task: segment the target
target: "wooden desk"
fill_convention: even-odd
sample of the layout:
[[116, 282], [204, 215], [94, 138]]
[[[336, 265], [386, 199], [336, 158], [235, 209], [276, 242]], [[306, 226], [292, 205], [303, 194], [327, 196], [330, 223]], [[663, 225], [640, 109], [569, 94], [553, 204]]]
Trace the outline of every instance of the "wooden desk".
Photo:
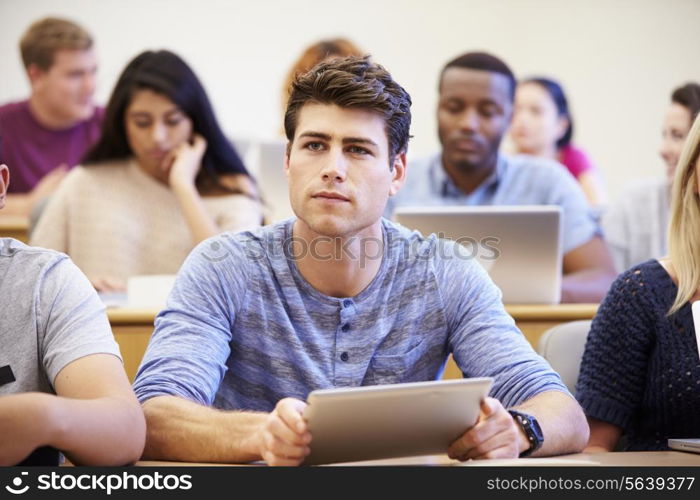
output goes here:
[[[485, 460], [461, 462], [449, 458], [445, 455], [436, 455], [412, 457], [334, 464], [338, 466], [413, 466], [417, 465], [434, 466], [515, 466], [519, 467], [528, 466], [568, 466], [585, 467], [608, 466], [648, 466], [661, 467], [700, 466], [700, 454], [688, 453], [673, 451], [663, 451], [659, 452], [613, 452], [593, 454], [580, 453], [556, 457], [538, 458], [506, 459]], [[252, 464], [223, 464], [155, 461], [139, 461], [136, 466], [198, 466], [265, 465], [259, 462]]]
[[[153, 324], [157, 311], [132, 309], [108, 309], [108, 315], [114, 335], [121, 348], [127, 374], [132, 382], [153, 330]], [[561, 323], [570, 321], [593, 318], [598, 308], [598, 304], [564, 304], [552, 306], [530, 305], [512, 305], [506, 307], [507, 312], [514, 318], [517, 325], [531, 344], [535, 347], [542, 334], [548, 329]], [[461, 378], [461, 373], [450, 358], [443, 378]]]
[[671, 467], [684, 466], [700, 466], [700, 454], [671, 451], [663, 451], [661, 452], [612, 452], [591, 454], [581, 453], [555, 457], [533, 458], [484, 460], [461, 462], [451, 459], [445, 455], [422, 456], [359, 462], [350, 462], [336, 465], [433, 465], [448, 466], [583, 466], [667, 466]]
[[27, 243], [29, 238], [28, 232], [29, 226], [29, 221], [27, 217], [10, 215], [0, 215], [0, 237], [10, 237], [18, 240]]

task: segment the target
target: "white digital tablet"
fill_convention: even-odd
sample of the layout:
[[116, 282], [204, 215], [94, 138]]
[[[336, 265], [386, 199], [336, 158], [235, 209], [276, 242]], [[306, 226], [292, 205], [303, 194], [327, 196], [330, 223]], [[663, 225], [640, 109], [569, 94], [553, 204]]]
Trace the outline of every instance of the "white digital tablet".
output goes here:
[[696, 344], [698, 352], [699, 360], [700, 358], [700, 301], [696, 301], [691, 305], [691, 310], [694, 322], [694, 327], [696, 340]]
[[487, 396], [493, 382], [492, 378], [473, 378], [467, 379], [370, 386], [353, 388], [318, 390], [310, 393], [304, 416], [312, 436], [311, 452], [304, 463], [309, 465], [444, 453], [452, 442], [476, 423], [479, 414], [481, 401]]
[[[671, 449], [696, 453], [700, 453], [700, 438], [688, 438], [686, 439], [668, 439], [668, 445]], [[691, 310], [693, 318], [697, 347], [698, 351], [698, 355], [700, 358], [700, 301], [696, 301], [692, 303]]]

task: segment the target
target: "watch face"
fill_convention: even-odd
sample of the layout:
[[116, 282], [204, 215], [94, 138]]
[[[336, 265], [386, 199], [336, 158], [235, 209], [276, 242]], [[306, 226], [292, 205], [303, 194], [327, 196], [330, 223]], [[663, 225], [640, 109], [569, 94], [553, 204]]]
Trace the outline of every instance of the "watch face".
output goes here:
[[524, 457], [529, 455], [541, 447], [543, 443], [544, 439], [540, 426], [535, 417], [530, 415], [513, 410], [509, 410], [509, 412], [514, 417], [516, 422], [521, 426], [531, 444], [531, 447], [523, 452], [520, 456]]

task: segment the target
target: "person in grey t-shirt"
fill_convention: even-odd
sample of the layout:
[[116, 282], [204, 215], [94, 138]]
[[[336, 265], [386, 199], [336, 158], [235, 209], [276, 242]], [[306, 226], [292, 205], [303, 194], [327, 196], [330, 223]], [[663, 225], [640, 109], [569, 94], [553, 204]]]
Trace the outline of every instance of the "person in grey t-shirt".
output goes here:
[[575, 179], [557, 162], [525, 155], [511, 156], [499, 154], [499, 146], [511, 122], [516, 81], [511, 69], [501, 60], [490, 54], [475, 52], [461, 55], [446, 64], [440, 75], [437, 112], [438, 130], [442, 151], [432, 157], [409, 163], [407, 185], [390, 204], [389, 215], [392, 209], [399, 206], [450, 205], [557, 205], [562, 207], [563, 272], [561, 302], [600, 302], [616, 275], [610, 253], [603, 239], [594, 215]]
[[[381, 218], [388, 197], [396, 194], [404, 182], [410, 122], [410, 97], [382, 67], [360, 57], [324, 62], [294, 81], [285, 120], [288, 147], [285, 162], [292, 206], [298, 217], [250, 233], [222, 235], [199, 244], [183, 265], [166, 306], [156, 319], [156, 328], [133, 385], [149, 424], [145, 458], [173, 460], [239, 462], [264, 459], [270, 465], [298, 465], [315, 444], [302, 416], [307, 395], [314, 389], [407, 382], [440, 378], [450, 352], [466, 377], [490, 376], [495, 379], [491, 397], [485, 399], [477, 424], [454, 441], [446, 452], [456, 459], [510, 457], [533, 452], [546, 455], [580, 451], [589, 433], [582, 411], [550, 366], [534, 352], [503, 308], [500, 292], [480, 267], [459, 244], [417, 234]], [[521, 419], [538, 421], [544, 437], [527, 434]], [[525, 414], [512, 416], [505, 408]]]
[[[145, 438], [145, 420], [122, 366], [120, 355], [102, 304], [88, 280], [65, 255], [49, 250], [30, 247], [10, 238], [0, 238], [0, 390], [0, 465], [57, 465], [59, 449], [74, 463], [89, 465], [121, 465], [136, 461], [142, 452]], [[0, 165], [0, 209], [4, 205], [10, 170], [4, 165]]]

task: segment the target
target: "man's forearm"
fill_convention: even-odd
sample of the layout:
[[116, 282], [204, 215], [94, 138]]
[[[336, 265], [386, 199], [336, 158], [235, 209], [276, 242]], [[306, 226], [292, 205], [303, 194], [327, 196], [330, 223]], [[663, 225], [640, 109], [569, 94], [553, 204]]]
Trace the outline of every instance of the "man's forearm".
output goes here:
[[581, 452], [586, 445], [589, 435], [589, 428], [584, 414], [577, 402], [566, 394], [558, 391], [547, 391], [536, 396], [519, 405], [516, 409], [534, 416], [538, 420], [544, 436], [544, 444], [533, 456], [548, 456]]
[[561, 299], [562, 303], [599, 303], [604, 298], [608, 291], [612, 282], [616, 277], [614, 272], [606, 269], [590, 269], [576, 272], [565, 275], [562, 280], [562, 294]]
[[[90, 399], [75, 399], [43, 393], [32, 392], [0, 397], [0, 429], [3, 436], [12, 436], [0, 448], [11, 463], [21, 460], [37, 447], [50, 446], [64, 452], [75, 464], [104, 465], [121, 465], [134, 462], [140, 457], [145, 441], [145, 418], [135, 398], [109, 397]], [[14, 440], [13, 446], [7, 444]]]
[[145, 419], [136, 399], [127, 399], [119, 397], [106, 397], [94, 399], [76, 399], [53, 396], [49, 396], [50, 400], [49, 418], [52, 435], [48, 444], [64, 452], [73, 463], [95, 465], [122, 465], [135, 462], [140, 458], [145, 442]]
[[244, 463], [261, 459], [256, 438], [257, 432], [267, 417], [267, 413], [245, 412], [228, 412], [205, 407], [175, 396], [159, 396], [146, 401], [143, 406], [148, 428], [144, 458], [158, 460], [167, 460], [197, 462]]

